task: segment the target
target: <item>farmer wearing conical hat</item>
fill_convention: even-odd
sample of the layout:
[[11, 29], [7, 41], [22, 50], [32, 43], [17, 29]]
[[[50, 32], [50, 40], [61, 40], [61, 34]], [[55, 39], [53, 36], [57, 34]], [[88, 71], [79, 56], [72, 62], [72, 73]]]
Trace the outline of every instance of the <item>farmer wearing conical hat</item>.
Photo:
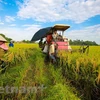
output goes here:
[[7, 41], [5, 38], [0, 35], [0, 68], [4, 68], [3, 69], [1, 72], [2, 73], [4, 73], [6, 69], [5, 65], [6, 66], [4, 61], [3, 58], [4, 55], [7, 50], [8, 50], [8, 46], [5, 44]]
[[8, 46], [5, 44], [7, 41], [5, 38], [0, 35], [0, 57], [1, 59], [4, 54], [6, 50], [7, 51], [8, 50]]

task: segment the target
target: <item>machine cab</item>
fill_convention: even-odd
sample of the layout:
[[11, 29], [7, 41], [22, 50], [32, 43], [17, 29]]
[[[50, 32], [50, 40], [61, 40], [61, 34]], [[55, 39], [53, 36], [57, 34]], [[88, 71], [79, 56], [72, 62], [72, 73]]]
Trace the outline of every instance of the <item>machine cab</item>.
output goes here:
[[68, 51], [72, 49], [71, 48], [69, 44], [68, 37], [67, 39], [64, 35], [64, 31], [68, 29], [69, 28], [71, 27], [67, 25], [57, 24], [55, 26], [54, 24], [53, 31], [54, 33], [54, 30], [57, 30], [58, 35], [56, 39], [53, 43], [56, 43], [57, 45], [57, 50], [59, 51], [60, 50], [64, 50]]

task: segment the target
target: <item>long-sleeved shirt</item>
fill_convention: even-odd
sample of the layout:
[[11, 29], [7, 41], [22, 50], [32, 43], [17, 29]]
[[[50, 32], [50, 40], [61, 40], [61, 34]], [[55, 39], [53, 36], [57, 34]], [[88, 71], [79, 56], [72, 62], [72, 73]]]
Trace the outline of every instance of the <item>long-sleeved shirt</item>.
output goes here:
[[55, 48], [54, 44], [51, 44], [49, 50], [49, 54], [54, 54], [55, 52]]

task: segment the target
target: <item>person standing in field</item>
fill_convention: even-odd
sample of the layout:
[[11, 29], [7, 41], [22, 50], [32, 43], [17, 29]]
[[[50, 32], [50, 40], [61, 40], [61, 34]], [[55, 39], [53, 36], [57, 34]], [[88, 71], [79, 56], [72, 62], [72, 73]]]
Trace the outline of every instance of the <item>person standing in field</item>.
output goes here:
[[14, 44], [12, 40], [11, 42], [10, 40], [9, 47], [14, 47]]
[[6, 44], [7, 40], [3, 37], [0, 35], [0, 49], [4, 51], [7, 51], [8, 50], [8, 46]]
[[[0, 34], [0, 67], [3, 68], [5, 67], [4, 60], [3, 62], [3, 57], [6, 52], [7, 50], [8, 52], [8, 46], [5, 44], [6, 40], [7, 39], [3, 38]], [[2, 71], [3, 71], [3, 70], [2, 69]]]
[[50, 35], [47, 35], [46, 40], [49, 45], [52, 40], [53, 39], [52, 34], [48, 34]]
[[55, 62], [56, 64], [55, 52], [55, 47], [54, 42], [53, 44], [51, 40], [49, 48], [49, 56], [51, 60], [52, 58], [54, 64]]
[[50, 34], [46, 36], [46, 40], [44, 44], [43, 50], [44, 51], [42, 52], [47, 54], [49, 51], [49, 47], [50, 43], [52, 40], [52, 34]]
[[7, 40], [3, 37], [0, 35], [0, 57], [1, 59], [4, 54], [6, 50], [7, 52], [8, 48], [8, 47], [5, 43]]

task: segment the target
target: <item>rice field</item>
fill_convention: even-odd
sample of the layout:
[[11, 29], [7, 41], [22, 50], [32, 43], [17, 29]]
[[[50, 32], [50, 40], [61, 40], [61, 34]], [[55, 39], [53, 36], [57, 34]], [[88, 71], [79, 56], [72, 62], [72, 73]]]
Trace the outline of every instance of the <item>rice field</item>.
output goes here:
[[[2, 64], [3, 67], [0, 68], [0, 99], [3, 100], [99, 100], [100, 98], [100, 46], [91, 46], [89, 49], [89, 53], [87, 54], [83, 54], [78, 52], [70, 53], [63, 51], [59, 52], [59, 57], [58, 62], [55, 66], [51, 63], [47, 64], [44, 62], [45, 56], [41, 51], [38, 46], [38, 44], [30, 43], [28, 44], [24, 43], [16, 43], [13, 48], [9, 48], [9, 50], [2, 58], [4, 62]], [[71, 47], [75, 50], [79, 49], [79, 46], [73, 46]], [[9, 86], [9, 91], [7, 91], [7, 86]], [[11, 88], [14, 87], [14, 89]]]

